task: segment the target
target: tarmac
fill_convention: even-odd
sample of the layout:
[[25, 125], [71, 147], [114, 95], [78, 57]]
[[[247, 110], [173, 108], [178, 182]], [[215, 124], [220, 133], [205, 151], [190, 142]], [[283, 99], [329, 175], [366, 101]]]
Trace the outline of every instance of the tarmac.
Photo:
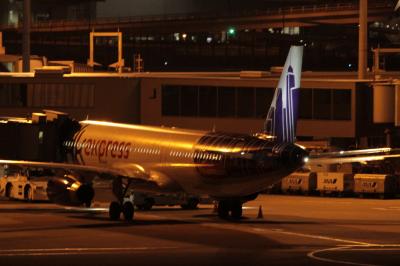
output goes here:
[[[150, 211], [136, 211], [134, 222], [119, 221], [115, 222], [108, 220], [107, 203], [96, 203], [94, 208], [69, 208], [47, 203], [29, 203], [4, 200], [0, 201], [0, 265], [174, 265], [400, 265], [400, 200], [390, 200], [268, 195], [261, 195], [257, 199], [246, 204], [244, 210], [244, 217], [241, 221], [220, 220], [214, 212], [212, 205], [200, 205], [198, 210], [182, 210], [178, 207], [156, 207]], [[261, 205], [263, 218], [258, 218]]]

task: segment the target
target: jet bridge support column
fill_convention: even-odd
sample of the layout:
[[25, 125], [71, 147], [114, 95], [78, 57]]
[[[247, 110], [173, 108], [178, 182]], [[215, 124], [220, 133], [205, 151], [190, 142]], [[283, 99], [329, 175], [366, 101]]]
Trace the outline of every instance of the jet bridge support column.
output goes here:
[[366, 77], [367, 63], [367, 46], [368, 24], [368, 0], [359, 0], [359, 41], [358, 64], [358, 78], [361, 79], [365, 79]]
[[0, 32], [0, 55], [4, 55], [5, 53], [5, 47], [3, 47], [3, 45], [2, 32]]
[[23, 72], [30, 72], [30, 52], [31, 48], [30, 46], [30, 42], [31, 12], [31, 0], [24, 0], [24, 4], [23, 9], [24, 12], [23, 17], [23, 41], [22, 45], [23, 65]]

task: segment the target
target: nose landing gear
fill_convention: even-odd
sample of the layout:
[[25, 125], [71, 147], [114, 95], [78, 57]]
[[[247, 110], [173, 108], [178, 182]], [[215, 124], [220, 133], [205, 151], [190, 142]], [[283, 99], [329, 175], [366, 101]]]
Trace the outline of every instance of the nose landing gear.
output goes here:
[[134, 197], [133, 193], [128, 194], [128, 190], [132, 181], [128, 180], [128, 183], [124, 185], [121, 178], [118, 178], [113, 181], [113, 192], [116, 197], [119, 201], [114, 201], [110, 203], [109, 210], [109, 216], [111, 220], [119, 220], [122, 213], [126, 221], [132, 221], [134, 217]]

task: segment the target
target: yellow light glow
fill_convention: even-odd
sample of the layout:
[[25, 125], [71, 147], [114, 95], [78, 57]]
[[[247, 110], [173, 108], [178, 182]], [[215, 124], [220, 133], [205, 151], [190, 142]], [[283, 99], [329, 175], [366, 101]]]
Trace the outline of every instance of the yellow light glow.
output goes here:
[[129, 124], [117, 123], [109, 122], [105, 121], [101, 121], [85, 120], [86, 121], [81, 121], [80, 123], [88, 125], [93, 125], [111, 127], [122, 128], [138, 130], [149, 131], [159, 133], [180, 134], [185, 135], [203, 136], [206, 132], [191, 130], [185, 130], [173, 128], [166, 128], [158, 127], [146, 126]]
[[74, 191], [78, 190], [81, 184], [78, 182], [76, 182], [71, 185], [71, 190], [75, 190]]
[[164, 163], [162, 164], [157, 164], [157, 167], [168, 167], [185, 168], [203, 167], [208, 167], [215, 166], [212, 164], [204, 164], [186, 163]]

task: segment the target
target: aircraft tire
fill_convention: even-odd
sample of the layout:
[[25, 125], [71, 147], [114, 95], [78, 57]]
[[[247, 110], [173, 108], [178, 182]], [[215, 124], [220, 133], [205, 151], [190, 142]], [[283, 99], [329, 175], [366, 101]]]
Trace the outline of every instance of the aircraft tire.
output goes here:
[[242, 203], [239, 201], [234, 201], [231, 205], [231, 217], [234, 219], [241, 219], [242, 217]]
[[111, 202], [109, 208], [109, 215], [110, 219], [115, 221], [118, 220], [119, 220], [121, 212], [121, 205], [119, 203], [114, 201], [115, 202]]
[[226, 219], [229, 215], [229, 202], [224, 200], [220, 200], [218, 204], [218, 210], [217, 208], [218, 214], [218, 216], [223, 219]]
[[33, 201], [33, 191], [31, 187], [32, 186], [27, 185], [29, 186], [26, 186], [24, 190], [25, 190], [24, 193], [24, 199], [29, 202]]
[[196, 198], [190, 198], [185, 204], [181, 204], [181, 208], [185, 210], [193, 210], [197, 209], [198, 203], [199, 205], [199, 200]]
[[125, 220], [128, 221], [132, 221], [134, 216], [134, 205], [130, 202], [125, 202], [122, 207], [122, 212]]
[[5, 197], [9, 198], [11, 197], [12, 185], [11, 183], [7, 183], [5, 191]]
[[142, 205], [140, 206], [142, 206], [142, 210], [148, 211], [152, 209], [153, 205], [155, 204], [155, 200], [151, 198], [147, 198], [144, 200], [144, 204]]

